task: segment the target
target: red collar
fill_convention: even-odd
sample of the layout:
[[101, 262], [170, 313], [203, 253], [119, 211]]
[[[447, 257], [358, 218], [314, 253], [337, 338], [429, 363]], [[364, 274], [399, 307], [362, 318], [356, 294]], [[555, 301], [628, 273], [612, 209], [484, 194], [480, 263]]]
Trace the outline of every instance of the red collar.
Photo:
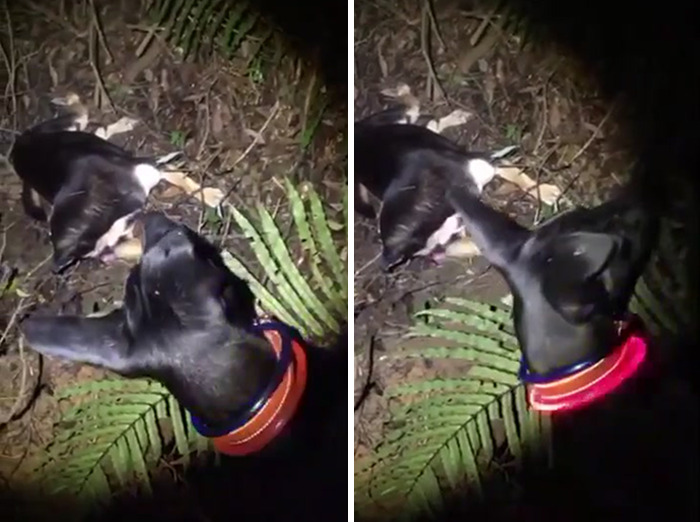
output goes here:
[[[307, 364], [305, 351], [296, 339], [292, 339], [292, 360], [281, 382], [258, 413], [242, 426], [225, 435], [212, 438], [213, 444], [218, 451], [228, 456], [243, 456], [259, 451], [269, 444], [283, 429], [289, 422], [297, 410], [306, 385], [307, 377]], [[275, 330], [265, 330], [264, 333], [279, 356], [282, 350], [282, 339], [280, 333]]]
[[608, 394], [617, 388], [635, 373], [647, 355], [647, 343], [642, 331], [636, 330], [628, 333], [621, 344], [607, 356], [594, 364], [568, 376], [547, 383], [533, 383], [527, 385], [529, 402], [533, 410], [548, 412], [577, 409], [587, 405]]

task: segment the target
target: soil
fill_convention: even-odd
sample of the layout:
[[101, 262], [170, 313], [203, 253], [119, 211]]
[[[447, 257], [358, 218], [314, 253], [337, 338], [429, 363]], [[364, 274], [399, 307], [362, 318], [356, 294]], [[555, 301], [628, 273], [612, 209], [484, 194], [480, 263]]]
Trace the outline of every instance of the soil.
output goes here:
[[[520, 148], [510, 159], [536, 180], [557, 185], [573, 203], [589, 205], [607, 197], [611, 190], [626, 180], [626, 173], [634, 157], [624, 109], [606, 101], [600, 87], [573, 56], [551, 42], [523, 47], [523, 34], [487, 24], [492, 9], [475, 2], [435, 1], [434, 6], [441, 39], [432, 32], [432, 57], [445, 97], [431, 83], [429, 65], [421, 45], [421, 2], [355, 2], [355, 121], [388, 106], [379, 93], [406, 83], [421, 101], [421, 112], [440, 118], [459, 108], [474, 114], [468, 124], [447, 130], [446, 135], [469, 149], [495, 151], [514, 144]], [[375, 224], [355, 213], [355, 247], [355, 460], [370, 457], [390, 426], [390, 412], [382, 391], [402, 381], [446, 375], [449, 369], [441, 368], [437, 360], [392, 358], [414, 313], [448, 295], [495, 303], [509, 294], [503, 279], [480, 258], [469, 261], [449, 261], [438, 267], [424, 260], [414, 260], [391, 274], [383, 273], [376, 261], [380, 250]], [[626, 520], [642, 491], [648, 491], [648, 484], [625, 478], [631, 471], [624, 458], [643, 459], [647, 449], [629, 450], [608, 466], [591, 464], [599, 459], [601, 445], [593, 445], [585, 452], [562, 443], [560, 468], [569, 470], [529, 484], [539, 493], [528, 502], [488, 505], [485, 511], [494, 520], [573, 520], [571, 510], [563, 506], [590, 504], [592, 510], [580, 509], [581, 519]], [[683, 385], [677, 412], [669, 412], [661, 398], [643, 414], [637, 406], [602, 430], [582, 429], [573, 440], [564, 420], [558, 430], [564, 440], [595, 441], [604, 446], [619, 447], [631, 431], [637, 433], [670, 418], [687, 415], [688, 423], [667, 438], [697, 435], [696, 400]], [[538, 219], [538, 201], [497, 178], [485, 190], [485, 200], [528, 226]], [[679, 474], [681, 504], [696, 506], [687, 494], [697, 483], [697, 474]], [[526, 489], [527, 479], [518, 483]], [[578, 452], [578, 460], [568, 457]]]
[[[202, 185], [218, 187], [228, 194], [228, 201], [235, 206], [265, 204], [284, 228], [290, 219], [284, 204], [284, 178], [312, 182], [323, 199], [339, 212], [329, 218], [340, 221], [345, 180], [343, 135], [348, 124], [342, 93], [329, 93], [329, 105], [310, 145], [305, 150], [300, 144], [302, 128], [306, 120], [310, 81], [315, 69], [298, 60], [293, 48], [279, 66], [250, 69], [245, 52], [229, 60], [214, 53], [203, 60], [184, 60], [180, 51], [157, 35], [150, 51], [137, 60], [136, 50], [148, 32], [144, 7], [138, 0], [98, 3], [106, 49], [99, 43], [98, 71], [93, 66], [88, 46], [91, 21], [89, 3], [36, 2], [29, 4], [10, 35], [3, 34], [4, 49], [12, 57], [0, 70], [5, 92], [0, 102], [0, 151], [6, 158], [12, 142], [12, 131], [19, 131], [50, 116], [49, 99], [73, 91], [89, 106], [91, 123], [109, 124], [126, 115], [140, 122], [133, 131], [112, 140], [143, 155], [156, 155], [184, 149], [187, 169]], [[110, 309], [122, 300], [123, 282], [130, 267], [121, 263], [103, 267], [87, 260], [59, 278], [50, 272], [48, 260], [51, 253], [46, 226], [25, 216], [21, 205], [19, 180], [4, 160], [0, 168], [0, 363], [0, 489], [18, 490], [31, 475], [32, 463], [52, 437], [59, 410], [52, 390], [105, 376], [103, 370], [40, 357], [20, 341], [17, 323], [32, 310], [85, 314]], [[249, 255], [242, 235], [231, 227], [231, 216], [216, 217], [178, 190], [166, 186], [156, 188], [148, 205], [188, 225], [222, 248], [233, 249], [240, 255]], [[102, 83], [110, 99], [100, 94]]]

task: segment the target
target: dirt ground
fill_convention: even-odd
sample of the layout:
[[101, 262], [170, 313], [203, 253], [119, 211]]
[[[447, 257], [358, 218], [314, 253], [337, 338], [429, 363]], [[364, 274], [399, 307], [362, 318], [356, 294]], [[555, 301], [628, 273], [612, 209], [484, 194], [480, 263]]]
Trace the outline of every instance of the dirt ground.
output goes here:
[[[147, 156], [184, 149], [192, 176], [206, 186], [215, 186], [229, 193], [228, 201], [234, 205], [262, 203], [271, 209], [280, 208], [276, 217], [285, 221], [282, 179], [310, 180], [325, 200], [340, 211], [345, 172], [338, 158], [344, 154], [339, 136], [347, 126], [346, 110], [331, 103], [311, 145], [302, 151], [300, 139], [307, 95], [297, 62], [291, 59], [275, 69], [246, 69], [245, 56], [227, 60], [214, 55], [202, 62], [183, 61], [178, 50], [157, 38], [152, 50], [137, 60], [135, 52], [147, 33], [140, 1], [101, 3], [104, 38], [109, 54], [102, 48], [98, 80], [87, 43], [91, 16], [57, 16], [58, 3], [35, 2], [31, 27], [17, 28], [11, 38], [3, 34], [5, 57], [0, 73], [6, 88], [0, 103], [1, 153], [6, 156], [13, 138], [10, 131], [19, 130], [50, 116], [48, 99], [70, 91], [78, 93], [89, 106], [91, 121], [108, 125], [124, 115], [140, 121], [134, 130], [113, 140]], [[39, 309], [65, 313], [90, 313], [112, 307], [122, 298], [123, 283], [129, 267], [118, 264], [103, 268], [87, 261], [63, 277], [51, 275], [48, 262], [51, 251], [45, 225], [31, 221], [21, 209], [19, 180], [5, 163], [0, 170], [0, 289], [0, 489], [20, 484], [35, 454], [51, 439], [58, 410], [51, 390], [105, 375], [100, 370], [54, 360], [44, 360], [41, 368], [38, 356], [19, 342], [17, 323], [28, 312]], [[217, 218], [175, 188], [158, 187], [150, 204], [194, 228], [222, 247], [240, 251], [242, 238], [231, 230], [231, 217]], [[110, 97], [98, 94], [104, 88]]]
[[[594, 81], [583, 73], [575, 60], [552, 45], [523, 48], [521, 36], [489, 23], [489, 10], [475, 7], [475, 2], [435, 1], [435, 12], [442, 39], [432, 35], [432, 61], [442, 80], [443, 96], [430, 80], [430, 66], [421, 43], [421, 3], [369, 2], [355, 3], [355, 121], [385, 107], [379, 92], [405, 82], [420, 100], [422, 112], [442, 118], [456, 108], [474, 113], [467, 125], [448, 130], [445, 134], [470, 149], [496, 151], [510, 145], [520, 145], [517, 153], [509, 159], [536, 180], [557, 185], [571, 202], [590, 204], [605, 198], [612, 188], [621, 184], [632, 159], [630, 142], [623, 129], [624, 116], [616, 106], [603, 100]], [[439, 267], [418, 259], [388, 275], [383, 273], [376, 262], [380, 249], [375, 225], [355, 213], [355, 460], [371, 455], [384, 434], [389, 416], [382, 390], [404, 380], [445, 374], [434, 362], [415, 358], [406, 360], [387, 357], [396, 349], [413, 313], [425, 308], [432, 300], [446, 296], [457, 296], [495, 303], [508, 294], [504, 281], [479, 258], [472, 261], [450, 261]], [[532, 224], [540, 215], [538, 201], [498, 178], [486, 188], [485, 200], [525, 224]], [[561, 513], [502, 507], [489, 513], [496, 520], [520, 519], [569, 520]], [[631, 487], [614, 500], [602, 500], [618, 507], [634, 501]], [[576, 503], [572, 493], [561, 485], [554, 494]], [[642, 424], [655, 425], [651, 415]]]

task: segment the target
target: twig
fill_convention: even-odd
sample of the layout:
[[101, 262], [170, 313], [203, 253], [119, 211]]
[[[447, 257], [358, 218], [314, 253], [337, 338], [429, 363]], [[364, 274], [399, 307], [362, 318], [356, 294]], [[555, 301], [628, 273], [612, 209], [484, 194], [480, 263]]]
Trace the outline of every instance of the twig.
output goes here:
[[430, 38], [431, 26], [429, 13], [430, 9], [430, 0], [424, 0], [422, 11], [421, 26], [421, 51], [428, 69], [428, 81], [426, 87], [427, 95], [430, 100], [436, 100], [432, 92], [434, 88], [442, 100], [446, 100], [447, 96], [438, 78], [433, 61], [431, 57], [430, 48]]
[[277, 113], [279, 108], [279, 100], [277, 100], [271, 110], [266, 120], [260, 129], [255, 135], [254, 139], [245, 150], [234, 162], [231, 167], [232, 168], [242, 161], [251, 151], [260, 140], [262, 135], [273, 119]]
[[107, 64], [112, 63], [114, 59], [106, 40], [100, 19], [98, 11], [95, 5], [94, 0], [88, 0], [92, 11], [92, 22], [96, 28], [100, 44], [107, 54], [108, 59]]
[[500, 35], [503, 24], [502, 20], [497, 22], [492, 23], [485, 35], [477, 45], [471, 48], [460, 55], [457, 61], [458, 68], [463, 74], [467, 74], [473, 65], [490, 51], [492, 47], [496, 44]]
[[24, 352], [24, 346], [23, 339], [20, 337], [18, 342], [19, 358], [21, 362], [22, 369], [19, 392], [12, 406], [7, 414], [6, 414], [4, 419], [0, 419], [0, 426], [8, 424], [12, 420], [14, 416], [20, 409], [21, 402], [25, 395], [25, 390], [27, 378], [28, 368]]
[[5, 10], [5, 14], [7, 26], [9, 50], [6, 50], [3, 44], [0, 44], [5, 61], [8, 74], [8, 80], [5, 91], [5, 94], [11, 98], [12, 103], [13, 127], [17, 127], [17, 98], [15, 90], [17, 65], [15, 60], [14, 33], [8, 5], [8, 2], [3, 2]]
[[162, 46], [160, 40], [156, 38], [145, 53], [137, 54], [138, 58], [127, 68], [123, 76], [125, 83], [130, 84], [134, 82], [139, 74], [153, 64], [158, 58], [162, 50]]
[[603, 126], [613, 112], [617, 102], [613, 102], [610, 107], [608, 111], [587, 141], [568, 163], [568, 165], [572, 165], [587, 149], [591, 145], [593, 141], [598, 135]]
[[441, 33], [434, 10], [434, 6], [431, 0], [426, 0], [428, 9], [428, 13], [430, 20], [431, 25], [434, 30], [437, 37], [439, 44], [444, 52], [447, 48]]
[[543, 108], [542, 121], [540, 129], [535, 145], [533, 149], [533, 155], [536, 155], [542, 143], [543, 137], [548, 124], [548, 115], [547, 94], [547, 90], [549, 79], [548, 77], [543, 86], [542, 100]]
[[0, 347], [4, 343], [11, 329], [14, 325], [24, 302], [25, 298], [20, 298], [20, 299], [8, 322], [5, 329], [0, 337]]
[[89, 59], [90, 65], [96, 80], [96, 88], [95, 95], [97, 99], [95, 100], [98, 107], [101, 107], [102, 101], [106, 101], [112, 112], [116, 112], [115, 107], [107, 90], [98, 65], [97, 48], [97, 31], [92, 23], [89, 30], [89, 40], [88, 44], [89, 52]]
[[[250, 152], [260, 139], [263, 133], [271, 122], [278, 111], [279, 105], [279, 99], [272, 108], [266, 120], [260, 129], [255, 135], [253, 141], [245, 150], [234, 162], [227, 170], [232, 171], [238, 163], [240, 163]], [[231, 186], [224, 194], [222, 201], [226, 201], [231, 195], [238, 185], [240, 181], [235, 181]]]
[[470, 43], [472, 47], [476, 46], [481, 39], [483, 35], [494, 16], [498, 10], [498, 5], [495, 5], [492, 9], [482, 20], [482, 21], [478, 27], [470, 37]]
[[370, 266], [376, 261], [378, 260], [381, 255], [381, 252], [374, 257], [366, 263], [361, 268], [356, 271], [355, 272], [354, 277], [356, 278], [365, 270]]
[[372, 381], [374, 364], [375, 336], [373, 335], [370, 339], [368, 354], [368, 368], [366, 374], [365, 382], [363, 385], [360, 395], [356, 401], [354, 407], [354, 411], [357, 411], [367, 398], [374, 385]]

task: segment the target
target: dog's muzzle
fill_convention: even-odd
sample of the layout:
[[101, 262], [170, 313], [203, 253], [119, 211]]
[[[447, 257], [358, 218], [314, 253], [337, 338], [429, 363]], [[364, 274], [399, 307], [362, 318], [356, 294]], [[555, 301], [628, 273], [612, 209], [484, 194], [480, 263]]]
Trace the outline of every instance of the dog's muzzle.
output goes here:
[[192, 422], [197, 432], [206, 437], [211, 438], [218, 452], [231, 456], [244, 456], [260, 451], [276, 438], [289, 423], [297, 410], [306, 386], [307, 376], [307, 361], [302, 339], [296, 331], [287, 325], [276, 322], [262, 322], [254, 326], [254, 330], [263, 333], [270, 342], [277, 354], [278, 362], [272, 380], [244, 411], [220, 429], [214, 429], [207, 425], [200, 419], [192, 415]]
[[618, 324], [618, 334], [619, 344], [604, 358], [596, 361], [586, 360], [551, 372], [545, 376], [531, 373], [524, 358], [521, 361], [519, 377], [527, 386], [529, 403], [532, 409], [545, 412], [573, 410], [586, 406], [617, 389], [620, 385], [636, 373], [647, 354], [647, 341], [641, 322], [635, 315], [630, 320], [622, 321]]

